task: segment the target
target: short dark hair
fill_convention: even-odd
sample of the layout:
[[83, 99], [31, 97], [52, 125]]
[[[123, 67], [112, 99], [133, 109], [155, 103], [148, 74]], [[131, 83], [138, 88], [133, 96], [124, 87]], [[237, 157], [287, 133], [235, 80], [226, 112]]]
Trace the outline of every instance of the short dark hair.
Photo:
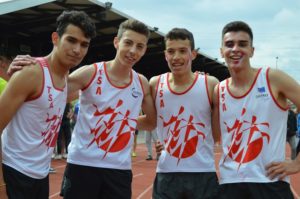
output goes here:
[[14, 56], [7, 52], [4, 52], [0, 53], [0, 61], [9, 62], [11, 62], [14, 58]]
[[57, 23], [57, 27], [56, 31], [60, 37], [65, 33], [65, 30], [68, 25], [71, 24], [80, 28], [83, 32], [85, 36], [85, 37], [93, 39], [96, 35], [96, 30], [95, 25], [94, 23], [86, 13], [82, 11], [71, 10], [69, 11], [63, 11], [62, 14], [59, 15], [56, 21]]
[[251, 29], [249, 25], [246, 23], [242, 21], [235, 21], [231, 22], [225, 25], [222, 31], [222, 41], [224, 37], [224, 35], [228, 32], [236, 32], [241, 31], [245, 32], [249, 35], [251, 40], [251, 45], [253, 42], [253, 34]]
[[150, 36], [150, 32], [147, 26], [143, 23], [137, 20], [133, 19], [127, 19], [127, 20], [121, 23], [118, 30], [117, 37], [120, 39], [125, 31], [127, 30], [131, 30], [144, 35], [147, 37], [147, 40]]
[[195, 44], [193, 34], [191, 32], [184, 28], [174, 28], [168, 32], [165, 36], [164, 38], [165, 44], [167, 40], [179, 40], [177, 39], [183, 40], [188, 39], [190, 41], [191, 49], [192, 50], [196, 49], [195, 48]]

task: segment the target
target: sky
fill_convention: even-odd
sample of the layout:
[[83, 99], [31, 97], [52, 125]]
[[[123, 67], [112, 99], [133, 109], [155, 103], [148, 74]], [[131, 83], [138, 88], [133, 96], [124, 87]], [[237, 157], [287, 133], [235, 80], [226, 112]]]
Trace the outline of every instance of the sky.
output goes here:
[[[165, 34], [174, 27], [186, 28], [194, 34], [195, 44], [196, 48], [200, 48], [200, 52], [211, 57], [216, 58], [221, 62], [224, 62], [220, 55], [221, 35], [222, 28], [229, 22], [237, 20], [241, 20], [249, 24], [252, 29], [254, 36], [253, 44], [255, 48], [254, 56], [251, 60], [252, 67], [270, 67], [279, 69], [290, 75], [300, 83], [300, 0], [108, 0], [112, 3], [112, 7], [123, 13], [143, 22], [149, 26], [154, 27], [158, 27], [160, 32]], [[98, 0], [103, 3], [107, 1]]]

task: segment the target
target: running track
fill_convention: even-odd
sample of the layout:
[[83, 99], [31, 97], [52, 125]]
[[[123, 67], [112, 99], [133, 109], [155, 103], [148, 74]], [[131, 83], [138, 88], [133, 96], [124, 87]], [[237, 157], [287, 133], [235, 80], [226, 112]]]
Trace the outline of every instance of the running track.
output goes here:
[[[132, 197], [134, 199], [151, 199], [152, 185], [155, 175], [155, 169], [157, 161], [156, 160], [146, 161], [147, 152], [145, 144], [142, 143], [137, 146], [137, 157], [132, 158], [133, 181], [132, 186], [133, 190]], [[59, 195], [61, 181], [63, 174], [65, 168], [66, 162], [65, 160], [52, 160], [52, 167], [56, 168], [56, 173], [50, 175], [50, 194], [49, 199], [63, 199]], [[291, 187], [295, 197], [295, 199], [300, 199], [300, 172], [298, 174], [291, 176]], [[219, 160], [221, 153], [219, 148], [216, 148], [215, 153], [217, 160]], [[288, 158], [290, 153], [288, 146], [286, 150]]]

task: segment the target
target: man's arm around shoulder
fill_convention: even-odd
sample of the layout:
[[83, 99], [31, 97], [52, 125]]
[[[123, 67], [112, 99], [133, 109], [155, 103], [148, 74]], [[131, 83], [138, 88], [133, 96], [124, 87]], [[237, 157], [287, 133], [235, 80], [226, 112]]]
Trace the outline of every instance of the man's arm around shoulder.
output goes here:
[[138, 120], [137, 129], [142, 130], [146, 130], [150, 131], [154, 129], [156, 126], [156, 111], [153, 99], [151, 93], [150, 86], [148, 80], [142, 75], [140, 75], [141, 80], [144, 92], [144, 98], [142, 102], [142, 109], [145, 115], [139, 116]]

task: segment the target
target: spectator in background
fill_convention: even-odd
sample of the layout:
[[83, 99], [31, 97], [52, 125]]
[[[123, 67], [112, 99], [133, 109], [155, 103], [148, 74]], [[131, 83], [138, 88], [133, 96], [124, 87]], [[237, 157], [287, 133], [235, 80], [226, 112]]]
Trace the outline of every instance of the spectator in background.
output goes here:
[[[139, 132], [139, 131], [137, 128], [135, 131], [133, 144], [132, 149], [131, 155], [132, 157], [136, 157], [137, 155], [136, 151], [137, 145], [137, 139]], [[143, 113], [144, 112], [140, 111], [139, 115], [143, 115]]]
[[73, 106], [73, 115], [71, 121], [71, 126], [72, 130], [73, 130], [76, 123], [79, 111], [79, 100], [76, 100]]
[[[63, 116], [61, 125], [60, 130], [58, 135], [57, 144], [57, 153], [54, 159], [58, 159], [67, 158], [68, 150], [69, 149], [67, 149], [70, 142], [71, 136], [71, 121], [70, 121], [73, 115], [72, 105], [71, 103], [67, 103], [66, 106]], [[64, 148], [63, 146], [64, 143]], [[64, 149], [64, 154], [63, 152]]]
[[287, 136], [286, 138], [288, 143], [289, 143], [291, 150], [291, 159], [295, 159], [297, 152], [296, 154], [297, 148], [297, 139], [296, 135], [297, 127], [297, 118], [296, 114], [293, 109], [293, 104], [289, 104], [288, 118], [287, 123]]
[[300, 114], [297, 109], [298, 114], [297, 115], [297, 133], [298, 141], [296, 153], [298, 156], [298, 154], [300, 150], [300, 138], [299, 140], [300, 136]]
[[132, 157], [136, 157], [137, 155], [136, 151], [137, 145], [137, 139], [139, 132], [136, 128], [134, 136], [134, 140], [132, 150], [132, 154], [131, 152], [132, 156]]
[[[147, 149], [148, 155], [146, 159], [147, 160], [151, 160], [153, 159], [152, 152], [152, 140], [155, 144], [158, 140], [157, 131], [156, 127], [155, 129], [149, 132], [146, 132], [145, 135], [145, 142]], [[159, 159], [159, 155], [157, 152], [156, 158], [157, 160]]]
[[9, 66], [12, 61], [12, 57], [10, 55], [6, 55], [2, 54], [1, 56], [0, 54], [0, 95], [4, 89], [6, 85], [8, 80], [9, 80], [9, 76], [7, 74], [7, 70]]

